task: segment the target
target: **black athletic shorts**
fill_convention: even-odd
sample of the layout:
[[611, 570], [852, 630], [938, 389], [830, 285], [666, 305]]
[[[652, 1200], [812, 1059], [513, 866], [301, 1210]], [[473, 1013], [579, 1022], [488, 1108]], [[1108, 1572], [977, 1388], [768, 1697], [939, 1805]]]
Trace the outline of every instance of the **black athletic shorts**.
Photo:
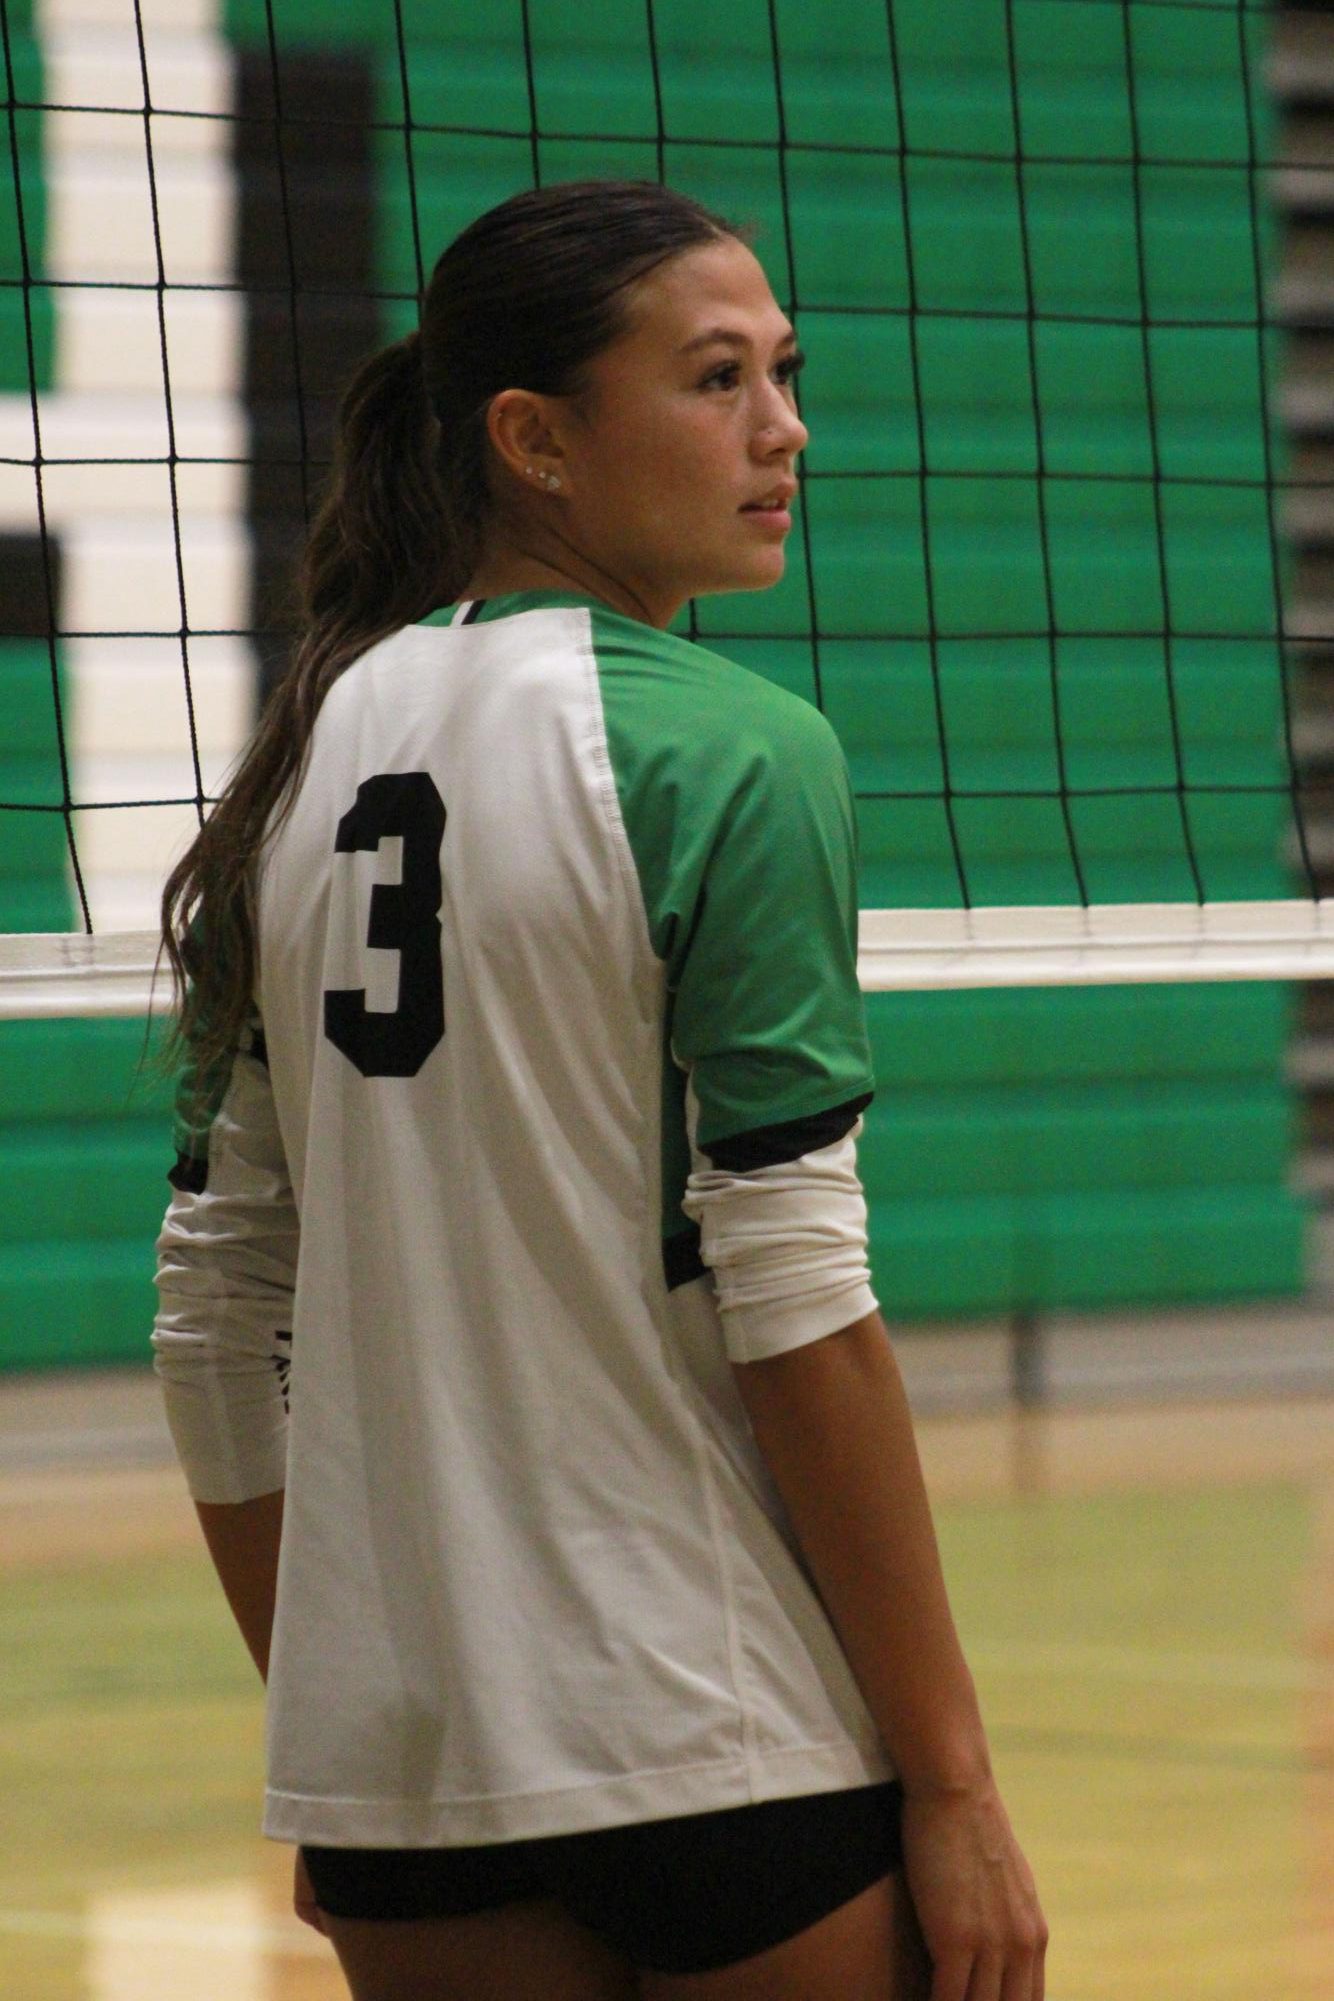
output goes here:
[[732, 1964], [794, 1936], [903, 1864], [900, 1835], [901, 1786], [888, 1782], [598, 1830], [493, 1844], [429, 1849], [303, 1848], [317, 1902], [329, 1915], [374, 1920], [420, 1919], [468, 1914], [524, 1898], [553, 1897], [643, 1969], [672, 1973], [700, 1972]]

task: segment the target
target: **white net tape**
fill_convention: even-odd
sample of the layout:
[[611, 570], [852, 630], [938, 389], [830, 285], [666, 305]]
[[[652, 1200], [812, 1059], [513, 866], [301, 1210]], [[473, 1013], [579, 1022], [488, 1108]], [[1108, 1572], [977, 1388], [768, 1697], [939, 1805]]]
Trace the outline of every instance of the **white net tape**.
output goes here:
[[[1160, 904], [978, 909], [971, 911], [863, 910], [860, 917], [858, 969], [864, 991], [1171, 982], [1309, 979], [1334, 976], [1334, 899], [1319, 901], [1234, 902], [1199, 906]], [[138, 1016], [167, 1009], [172, 985], [164, 957], [154, 987], [152, 975], [159, 940], [151, 930], [95, 935], [38, 934], [0, 937], [0, 1018]]]

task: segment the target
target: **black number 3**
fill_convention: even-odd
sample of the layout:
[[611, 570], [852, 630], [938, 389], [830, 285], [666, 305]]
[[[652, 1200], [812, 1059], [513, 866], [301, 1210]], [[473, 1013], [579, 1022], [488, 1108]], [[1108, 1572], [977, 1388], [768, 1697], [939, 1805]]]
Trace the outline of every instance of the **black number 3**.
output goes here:
[[431, 776], [424, 772], [377, 774], [359, 784], [355, 802], [337, 825], [336, 852], [375, 851], [384, 837], [402, 836], [401, 882], [394, 884], [377, 883], [371, 891], [367, 946], [396, 949], [400, 955], [399, 1003], [393, 1013], [367, 1010], [365, 988], [324, 991], [324, 1033], [364, 1076], [414, 1076], [444, 1035], [443, 971], [440, 951], [442, 887], [440, 853], [447, 811]]

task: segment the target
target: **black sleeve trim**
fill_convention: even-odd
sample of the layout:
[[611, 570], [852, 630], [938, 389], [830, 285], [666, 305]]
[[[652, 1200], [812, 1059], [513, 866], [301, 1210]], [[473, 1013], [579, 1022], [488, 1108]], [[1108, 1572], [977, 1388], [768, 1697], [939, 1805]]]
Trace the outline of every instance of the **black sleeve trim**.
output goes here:
[[174, 1166], [167, 1174], [168, 1183], [179, 1191], [198, 1194], [206, 1191], [208, 1171], [208, 1155], [197, 1158], [178, 1152]]
[[828, 1110], [719, 1139], [700, 1149], [715, 1166], [731, 1172], [744, 1172], [766, 1166], [784, 1163], [837, 1142], [852, 1128], [861, 1112], [871, 1103], [874, 1093], [868, 1092]]

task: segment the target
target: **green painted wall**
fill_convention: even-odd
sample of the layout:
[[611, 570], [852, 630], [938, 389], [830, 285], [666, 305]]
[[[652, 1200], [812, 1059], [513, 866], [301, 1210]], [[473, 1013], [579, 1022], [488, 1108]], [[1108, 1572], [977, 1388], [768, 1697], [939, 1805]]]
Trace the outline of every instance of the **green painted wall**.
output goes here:
[[42, 278], [47, 199], [41, 152], [42, 63], [40, 50], [31, 33], [30, 8], [25, 0], [7, 0], [0, 79], [4, 95], [3, 166], [0, 170], [0, 394], [28, 394], [34, 371], [38, 388], [50, 387], [54, 344], [54, 304], [50, 290], [30, 281]]
[[66, 878], [67, 839], [64, 815], [59, 811], [63, 798], [57, 724], [57, 704], [64, 709], [65, 679], [46, 639], [0, 638], [0, 803], [0, 930], [9, 932], [68, 931], [74, 926], [73, 902]]
[[148, 1331], [155, 1308], [152, 1247], [169, 1191], [164, 1176], [170, 1161], [170, 1091], [150, 1073], [135, 1081], [145, 1026], [140, 1020], [0, 1022], [0, 1367], [145, 1360]]

